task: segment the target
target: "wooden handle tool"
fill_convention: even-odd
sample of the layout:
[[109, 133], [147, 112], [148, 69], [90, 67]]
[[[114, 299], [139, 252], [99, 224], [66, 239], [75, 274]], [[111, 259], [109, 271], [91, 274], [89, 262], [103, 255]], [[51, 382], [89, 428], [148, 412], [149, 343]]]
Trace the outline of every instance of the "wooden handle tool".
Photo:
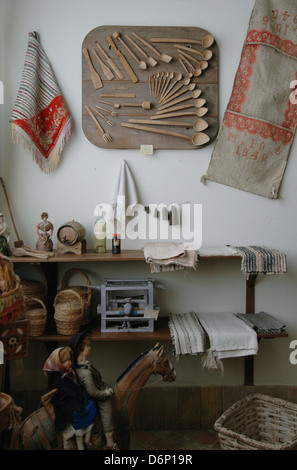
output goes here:
[[119, 60], [133, 83], [137, 83], [139, 80], [126, 59], [116, 46], [111, 36], [107, 34], [106, 38], [108, 42], [115, 52]]
[[151, 66], [154, 67], [156, 66], [158, 62], [154, 59], [146, 54], [146, 52], [131, 38], [126, 34], [125, 35], [125, 36], [131, 43], [146, 59]]
[[103, 87], [103, 84], [101, 78], [99, 74], [95, 69], [89, 55], [89, 52], [87, 48], [84, 48], [82, 49], [85, 57], [88, 63], [91, 75], [91, 78], [95, 89], [98, 89]]
[[92, 49], [92, 52], [93, 54], [97, 59], [101, 67], [103, 73], [107, 79], [107, 80], [111, 81], [110, 80], [114, 79], [114, 75], [111, 70], [110, 70], [108, 66], [106, 66], [99, 56], [96, 50], [94, 49]]
[[134, 32], [132, 32], [132, 35], [135, 37], [147, 47], [156, 54], [158, 58], [162, 61], [166, 63], [169, 63], [172, 59], [172, 57], [166, 54], [161, 53], [147, 41], [145, 40], [140, 36]]
[[147, 69], [147, 65], [146, 62], [139, 59], [121, 37], [119, 32], [114, 32], [113, 35], [114, 38], [119, 40], [121, 43], [126, 49], [138, 64], [139, 68], [144, 70]]
[[119, 79], [123, 79], [124, 77], [123, 73], [121, 71], [111, 58], [110, 58], [106, 52], [102, 47], [98, 41], [95, 42], [95, 43], [98, 48], [105, 58], [107, 62], [114, 71], [115, 72]]
[[135, 98], [136, 95], [133, 93], [114, 93], [116, 94], [108, 93], [103, 93], [99, 96], [104, 97], [108, 97], [125, 98]]
[[151, 108], [151, 103], [146, 101], [142, 103], [124, 103], [124, 105], [122, 106], [129, 107], [141, 107], [146, 110], [152, 109]]
[[180, 43], [197, 44], [201, 45], [205, 48], [210, 47], [214, 42], [214, 37], [210, 34], [205, 36], [202, 40], [203, 41], [186, 38], [151, 38], [150, 41], [154, 43]]

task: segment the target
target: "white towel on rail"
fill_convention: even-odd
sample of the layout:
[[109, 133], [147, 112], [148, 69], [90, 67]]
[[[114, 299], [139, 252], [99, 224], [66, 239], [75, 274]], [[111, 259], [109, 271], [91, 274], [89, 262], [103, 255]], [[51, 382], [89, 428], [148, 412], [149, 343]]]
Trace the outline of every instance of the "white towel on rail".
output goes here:
[[197, 313], [198, 318], [202, 326], [208, 334], [209, 338], [210, 348], [206, 353], [202, 363], [205, 367], [222, 370], [222, 365], [221, 360], [225, 358], [238, 357], [257, 354], [258, 348], [258, 342], [256, 332], [233, 314], [229, 312], [220, 312], [218, 313]]

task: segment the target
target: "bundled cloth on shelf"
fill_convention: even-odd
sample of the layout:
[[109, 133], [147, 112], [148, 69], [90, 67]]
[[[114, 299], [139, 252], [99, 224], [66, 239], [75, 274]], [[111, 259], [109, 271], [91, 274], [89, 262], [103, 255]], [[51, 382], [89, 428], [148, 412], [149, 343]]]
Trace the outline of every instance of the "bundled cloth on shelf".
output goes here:
[[242, 320], [248, 325], [252, 328], [258, 333], [280, 333], [285, 331], [286, 325], [274, 318], [270, 315], [264, 312], [261, 312], [257, 314], [249, 314], [237, 313], [236, 316]]
[[242, 272], [247, 276], [251, 274], [281, 274], [286, 273], [287, 269], [286, 260], [286, 255], [277, 250], [268, 248], [264, 246], [238, 246], [234, 248], [239, 252], [242, 257], [242, 261], [241, 268]]
[[196, 355], [204, 352], [205, 348], [205, 333], [195, 313], [193, 312], [182, 314], [170, 314], [168, 324], [173, 345], [173, 354], [177, 357], [181, 355]]
[[228, 312], [221, 312], [217, 313], [197, 313], [198, 318], [209, 339], [209, 349], [205, 351], [201, 361], [203, 366], [209, 369], [218, 371], [223, 375], [223, 368], [222, 359], [240, 357], [257, 354], [258, 350], [258, 346], [257, 335], [255, 331], [243, 322], [232, 313]]
[[56, 167], [60, 159], [61, 153], [71, 134], [71, 117], [55, 78], [51, 65], [40, 43], [38, 33], [34, 32], [30, 32], [28, 42], [23, 71], [20, 85], [11, 118], [12, 136], [13, 142], [19, 143], [31, 155], [33, 160], [37, 163], [42, 171], [46, 173], [52, 172]]
[[144, 249], [144, 256], [146, 261], [150, 266], [152, 273], [180, 270], [187, 268], [196, 269], [197, 261], [197, 254], [196, 250], [190, 248], [186, 249], [183, 244], [172, 242], [150, 242], [145, 244]]

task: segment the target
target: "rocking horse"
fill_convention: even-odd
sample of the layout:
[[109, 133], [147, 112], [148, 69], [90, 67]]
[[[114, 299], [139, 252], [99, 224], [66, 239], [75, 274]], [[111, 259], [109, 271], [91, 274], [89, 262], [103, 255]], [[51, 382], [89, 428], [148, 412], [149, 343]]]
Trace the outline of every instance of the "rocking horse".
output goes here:
[[[147, 381], [152, 374], [157, 374], [161, 376], [160, 380], [171, 382], [175, 381], [176, 377], [176, 373], [169, 360], [164, 354], [164, 346], [161, 346], [157, 343], [153, 348], [137, 357], [128, 367], [117, 380], [114, 387], [113, 402], [116, 440], [121, 450], [125, 450], [129, 449], [130, 443], [130, 424], [133, 423], [137, 399], [143, 388], [150, 385], [145, 385]], [[57, 391], [57, 389], [49, 392], [41, 398], [42, 406], [36, 411], [31, 414], [21, 425], [18, 447], [24, 450], [50, 450], [63, 449], [61, 437], [55, 432], [53, 407], [50, 401]]]

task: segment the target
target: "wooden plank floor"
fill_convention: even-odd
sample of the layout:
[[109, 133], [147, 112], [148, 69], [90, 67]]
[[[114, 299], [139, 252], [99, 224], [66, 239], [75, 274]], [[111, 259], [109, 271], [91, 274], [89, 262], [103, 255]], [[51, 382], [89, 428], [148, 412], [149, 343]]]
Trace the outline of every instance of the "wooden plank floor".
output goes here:
[[192, 430], [142, 430], [132, 431], [131, 436], [131, 442], [130, 449], [133, 450], [209, 450], [221, 450], [217, 434], [214, 430], [206, 430], [200, 429], [196, 430], [190, 429]]

